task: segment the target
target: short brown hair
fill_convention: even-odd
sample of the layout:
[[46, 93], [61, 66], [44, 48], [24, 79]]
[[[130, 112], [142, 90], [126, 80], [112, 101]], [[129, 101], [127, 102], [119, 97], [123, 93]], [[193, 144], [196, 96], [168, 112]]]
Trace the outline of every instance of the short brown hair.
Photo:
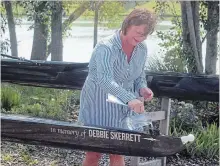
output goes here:
[[142, 9], [138, 8], [139, 9], [134, 9], [124, 20], [122, 24], [122, 25], [121, 29], [123, 34], [126, 35], [127, 29], [128, 28], [133, 25], [137, 26], [145, 24], [147, 25], [147, 30], [146, 35], [151, 34], [153, 33], [156, 23], [156, 21], [157, 19], [155, 14], [146, 9]]

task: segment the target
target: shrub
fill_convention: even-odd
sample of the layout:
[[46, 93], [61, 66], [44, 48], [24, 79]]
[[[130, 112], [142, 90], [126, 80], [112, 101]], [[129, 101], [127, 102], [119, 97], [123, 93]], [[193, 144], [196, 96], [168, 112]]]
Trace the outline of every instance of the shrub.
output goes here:
[[209, 158], [218, 158], [219, 156], [219, 129], [215, 123], [211, 124], [208, 124], [207, 122], [207, 127], [197, 130], [186, 131], [182, 129], [180, 128], [182, 127], [175, 127], [175, 128], [171, 133], [170, 131], [170, 135], [179, 137], [184, 135], [193, 134], [194, 134], [195, 138], [195, 141], [192, 143], [186, 145], [186, 150], [189, 155], [193, 157], [195, 156], [199, 156]]
[[20, 95], [16, 90], [9, 86], [4, 86], [3, 88], [2, 86], [1, 93], [1, 108], [7, 111], [9, 111], [14, 107], [19, 105], [20, 103]]
[[207, 127], [203, 130], [202, 131], [197, 133], [197, 135], [194, 147], [193, 146], [189, 146], [188, 149], [189, 152], [194, 155], [200, 155], [205, 156], [209, 158], [217, 157], [219, 154], [219, 129], [215, 123], [213, 124], [208, 124], [207, 122]]
[[198, 118], [196, 110], [195, 110], [193, 105], [189, 103], [182, 102], [174, 103], [174, 102], [172, 103], [171, 118], [170, 116], [171, 120], [170, 122], [171, 128], [171, 132], [173, 131], [176, 126], [177, 128], [177, 126], [186, 131], [190, 131], [193, 129], [195, 130], [200, 129], [202, 128], [202, 124], [199, 118]]

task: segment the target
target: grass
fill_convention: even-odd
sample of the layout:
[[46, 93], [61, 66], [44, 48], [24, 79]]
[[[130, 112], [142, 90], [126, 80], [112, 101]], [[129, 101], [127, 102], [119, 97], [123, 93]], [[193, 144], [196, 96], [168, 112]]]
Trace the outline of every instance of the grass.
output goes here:
[[[175, 2], [176, 1], [172, 1], [168, 0], [170, 1], [166, 1], [168, 6], [172, 9], [176, 9], [175, 10], [179, 16], [181, 13], [181, 9], [180, 4]], [[152, 11], [154, 11], [154, 10], [156, 6], [156, 4], [155, 0], [150, 0], [150, 1], [146, 3], [136, 7], [139, 8], [146, 8]], [[171, 15], [173, 14], [170, 10], [166, 10], [165, 13], [165, 15]]]
[[12, 162], [13, 160], [13, 158], [11, 154], [5, 153], [7, 154], [2, 154], [2, 160], [6, 162]]
[[[3, 96], [1, 98], [1, 103], [3, 103], [1, 107], [2, 111], [2, 112], [6, 113], [19, 114], [28, 115], [36, 117], [40, 117], [53, 119], [60, 120], [67, 120], [68, 115], [73, 111], [71, 107], [74, 107], [78, 101], [79, 96], [80, 92], [76, 91], [57, 89], [50, 88], [21, 86], [19, 85], [2, 84], [1, 87], [2, 91], [5, 91]], [[17, 96], [21, 96], [21, 97], [18, 103], [17, 100], [11, 100]]]
[[193, 134], [195, 137], [196, 138], [194, 142], [187, 144], [186, 145], [186, 149], [188, 154], [193, 157], [198, 156], [214, 159], [212, 158], [218, 158], [219, 160], [219, 128], [216, 123], [208, 124], [207, 122], [207, 126], [201, 129], [195, 129], [195, 128], [190, 131], [186, 131], [181, 125], [175, 126], [175, 123], [170, 126], [169, 135], [175, 136], [179, 137], [184, 135]]
[[[174, 1], [168, 0], [170, 1], [166, 1], [167, 7], [171, 9], [167, 9], [164, 11], [164, 15], [169, 17], [173, 15], [172, 9], [173, 11], [174, 9], [178, 16], [179, 15], [181, 14], [181, 8], [179, 3], [176, 3], [176, 1]], [[152, 11], [155, 11], [156, 3], [156, 1], [155, 0], [151, 0], [144, 3], [142, 3], [136, 6], [135, 8], [146, 8]], [[21, 16], [26, 14], [26, 13], [23, 7], [22, 7], [14, 2], [12, 2], [13, 6], [13, 11], [14, 15], [18, 17], [23, 17]], [[64, 9], [67, 15], [75, 11], [75, 9], [79, 6], [73, 3], [65, 2], [65, 4]], [[77, 20], [93, 20], [94, 14], [94, 12], [92, 11], [88, 11], [88, 10]], [[134, 8], [130, 8], [130, 9], [123, 13], [120, 13], [120, 15], [124, 16], [131, 12], [133, 9]], [[4, 8], [1, 4], [0, 6], [1, 12], [5, 13], [3, 9]]]

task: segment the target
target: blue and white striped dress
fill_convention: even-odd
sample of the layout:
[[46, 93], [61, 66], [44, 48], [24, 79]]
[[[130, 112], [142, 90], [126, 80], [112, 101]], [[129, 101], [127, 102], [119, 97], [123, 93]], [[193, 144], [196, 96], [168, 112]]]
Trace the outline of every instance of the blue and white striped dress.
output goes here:
[[117, 97], [122, 101], [126, 103], [133, 99], [137, 98], [138, 96], [139, 89], [143, 87], [147, 87], [144, 70], [147, 54], [147, 49], [144, 43], [140, 43], [135, 47], [131, 58], [129, 64], [125, 54], [122, 49], [122, 45], [120, 37], [120, 31], [118, 30], [113, 35], [102, 41], [98, 43], [94, 49], [89, 65], [89, 71], [83, 87], [81, 91], [80, 102], [80, 109], [79, 116], [78, 120], [85, 125], [90, 126], [97, 126], [106, 127], [123, 128], [122, 120], [127, 116], [133, 113], [128, 107], [112, 103], [106, 102], [107, 96], [108, 93], [113, 95]]

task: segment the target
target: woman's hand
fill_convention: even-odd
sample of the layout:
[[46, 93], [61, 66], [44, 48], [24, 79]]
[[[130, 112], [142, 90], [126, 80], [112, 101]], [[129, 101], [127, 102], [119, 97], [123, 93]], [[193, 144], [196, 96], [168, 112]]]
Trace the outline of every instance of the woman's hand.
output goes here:
[[142, 98], [143, 96], [145, 101], [149, 101], [152, 100], [153, 96], [153, 91], [152, 93], [151, 89], [147, 88], [141, 88], [140, 91], [140, 96], [141, 94]]
[[135, 112], [138, 113], [143, 113], [144, 111], [144, 103], [138, 99], [134, 99], [128, 102], [128, 104], [129, 108]]

